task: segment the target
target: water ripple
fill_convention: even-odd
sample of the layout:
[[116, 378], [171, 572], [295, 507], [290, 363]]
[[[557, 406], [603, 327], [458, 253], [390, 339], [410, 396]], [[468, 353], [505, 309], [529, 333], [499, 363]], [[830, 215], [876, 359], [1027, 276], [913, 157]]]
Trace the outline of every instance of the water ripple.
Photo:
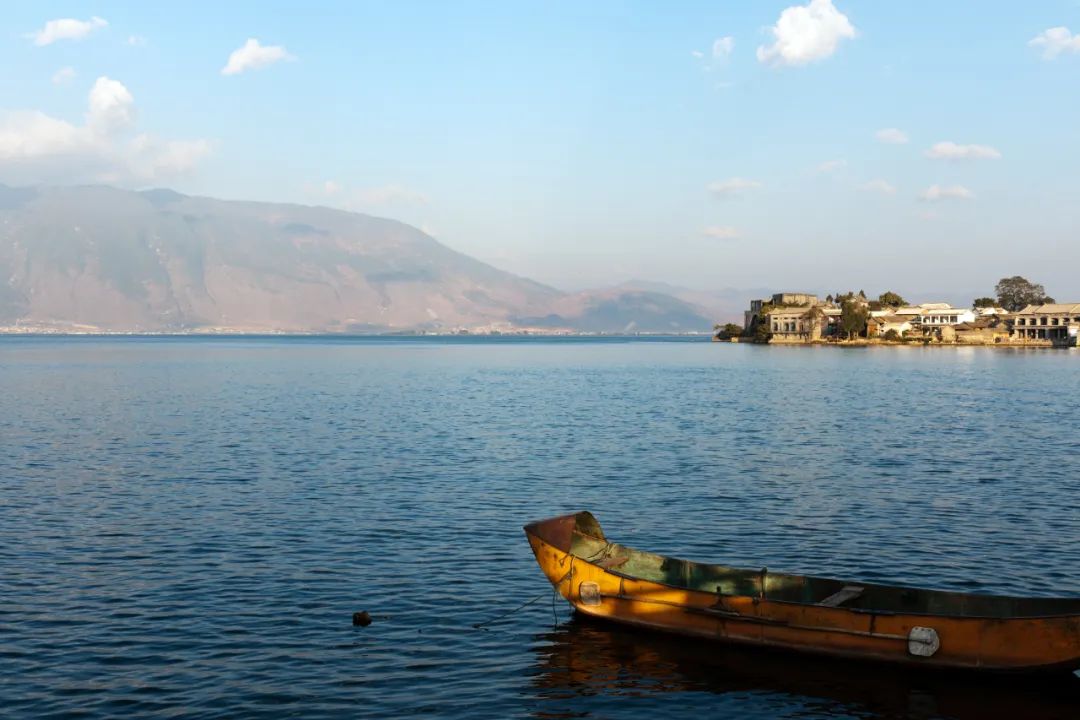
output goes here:
[[[853, 353], [676, 342], [552, 341], [113, 340], [1, 339], [0, 349], [0, 653], [5, 713], [43, 717], [177, 716], [198, 717], [617, 717], [673, 716], [975, 718], [1007, 709], [1022, 717], [1077, 717], [1076, 687], [961, 687], [874, 670], [834, 672], [572, 621], [564, 604], [535, 603], [485, 631], [471, 628], [547, 589], [519, 529], [527, 520], [587, 508], [596, 512], [611, 538], [653, 551], [747, 566], [952, 589], [1045, 596], [1080, 595], [1080, 446], [1077, 353], [909, 350]], [[352, 628], [351, 613], [364, 608], [376, 617], [370, 628]]]

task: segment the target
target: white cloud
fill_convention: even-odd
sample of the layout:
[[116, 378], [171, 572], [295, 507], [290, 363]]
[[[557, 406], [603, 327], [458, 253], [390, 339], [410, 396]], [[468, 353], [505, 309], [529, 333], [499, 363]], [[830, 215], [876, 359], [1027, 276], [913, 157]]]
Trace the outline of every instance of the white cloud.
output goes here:
[[76, 75], [76, 71], [72, 67], [68, 66], [69, 67], [64, 67], [58, 70], [53, 74], [51, 79], [52, 83], [58, 85], [67, 83], [74, 79]]
[[846, 16], [836, 9], [831, 0], [811, 0], [807, 5], [789, 7], [782, 11], [776, 24], [770, 29], [775, 41], [771, 46], [758, 46], [757, 57], [760, 62], [777, 66], [781, 65], [798, 66], [825, 59], [835, 52], [841, 40], [855, 38], [856, 30]]
[[731, 36], [725, 36], [715, 39], [707, 53], [700, 50], [695, 50], [691, 51], [691, 55], [701, 62], [701, 67], [706, 73], [721, 68], [726, 65], [734, 49], [735, 39]]
[[135, 47], [143, 47], [147, 45], [147, 41], [144, 37], [137, 35], [129, 35], [126, 42], [127, 45]]
[[891, 195], [896, 193], [896, 187], [885, 180], [881, 179], [875, 179], [863, 184], [862, 189], [869, 191], [877, 192]]
[[714, 60], [725, 60], [732, 54], [734, 47], [734, 38], [731, 36], [725, 36], [715, 40], [712, 46], [711, 54]]
[[349, 188], [335, 180], [326, 180], [320, 183], [305, 185], [305, 192], [316, 202], [328, 202], [348, 210], [363, 211], [391, 208], [423, 207], [429, 204], [429, 198], [424, 194], [395, 183], [373, 187]]
[[99, 77], [90, 92], [85, 125], [78, 125], [35, 111], [0, 112], [0, 180], [17, 184], [99, 182], [138, 186], [161, 181], [191, 172], [212, 149], [206, 140], [166, 140], [144, 133], [131, 137], [136, 114], [132, 95], [123, 84], [105, 77]]
[[296, 59], [282, 46], [262, 46], [257, 38], [249, 38], [244, 45], [231, 53], [225, 66], [221, 71], [221, 75], [233, 75], [242, 73], [248, 70], [260, 69], [280, 61]]
[[35, 111], [8, 112], [0, 118], [0, 161], [10, 161], [49, 155], [61, 155], [75, 153], [86, 148], [93, 138], [89, 133], [66, 122]]
[[738, 177], [734, 177], [727, 180], [710, 183], [707, 187], [708, 191], [719, 197], [730, 197], [740, 194], [746, 190], [756, 189], [762, 187], [762, 183]]
[[908, 135], [903, 131], [896, 128], [887, 128], [876, 131], [875, 138], [880, 142], [888, 144], [906, 144], [909, 140]]
[[1045, 30], [1034, 38], [1029, 41], [1028, 45], [1032, 47], [1041, 47], [1043, 51], [1043, 58], [1048, 60], [1053, 59], [1063, 52], [1074, 53], [1080, 53], [1080, 35], [1075, 35], [1066, 27], [1060, 26]]
[[82, 39], [94, 31], [107, 26], [108, 22], [102, 18], [94, 16], [88, 20], [80, 20], [69, 18], [56, 19], [47, 21], [41, 30], [31, 33], [28, 37], [33, 40], [36, 46], [47, 46], [59, 40], [69, 39], [73, 40]]
[[970, 144], [965, 146], [952, 142], [944, 141], [935, 144], [925, 153], [926, 157], [933, 159], [960, 160], [981, 159], [1001, 159], [1001, 152], [990, 146]]
[[709, 226], [703, 229], [702, 234], [706, 237], [718, 240], [732, 240], [740, 238], [740, 234], [734, 227], [728, 226]]
[[163, 140], [147, 134], [140, 134], [133, 139], [127, 149], [127, 166], [117, 173], [115, 182], [123, 182], [125, 172], [140, 178], [153, 179], [186, 175], [194, 171], [201, 160], [210, 154], [211, 148], [209, 141], [203, 139], [191, 140]]
[[397, 184], [389, 184], [379, 187], [358, 189], [354, 193], [354, 197], [359, 206], [378, 207], [397, 206], [406, 205], [410, 206], [427, 205], [429, 201], [427, 196]]
[[831, 160], [825, 161], [818, 165], [817, 170], [821, 173], [830, 173], [840, 169], [846, 166], [846, 160], [840, 159], [835, 159]]
[[975, 195], [972, 191], [965, 187], [960, 185], [948, 186], [943, 186], [935, 184], [926, 189], [920, 196], [920, 199], [930, 202], [935, 202], [950, 199], [958, 199], [969, 200], [974, 199]]
[[90, 92], [88, 110], [86, 114], [87, 125], [92, 131], [105, 135], [111, 135], [133, 128], [135, 124], [135, 112], [134, 99], [129, 90], [121, 83], [104, 76], [97, 79]]

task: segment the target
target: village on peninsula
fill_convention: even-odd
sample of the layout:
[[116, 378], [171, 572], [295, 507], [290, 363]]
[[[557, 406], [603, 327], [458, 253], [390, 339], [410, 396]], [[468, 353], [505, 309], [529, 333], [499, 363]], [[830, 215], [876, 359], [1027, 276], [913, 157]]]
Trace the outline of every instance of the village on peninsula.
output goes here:
[[996, 297], [975, 298], [970, 307], [958, 307], [942, 302], [910, 303], [895, 292], [886, 291], [874, 299], [869, 299], [864, 292], [829, 295], [822, 300], [815, 294], [796, 292], [775, 293], [769, 298], [751, 300], [742, 326], [732, 323], [714, 326], [714, 340], [721, 341], [781, 344], [905, 344], [1021, 346], [1038, 347], [1076, 347], [1080, 328], [1080, 303], [1059, 303], [1047, 296], [1043, 287], [1017, 275], [997, 282]]

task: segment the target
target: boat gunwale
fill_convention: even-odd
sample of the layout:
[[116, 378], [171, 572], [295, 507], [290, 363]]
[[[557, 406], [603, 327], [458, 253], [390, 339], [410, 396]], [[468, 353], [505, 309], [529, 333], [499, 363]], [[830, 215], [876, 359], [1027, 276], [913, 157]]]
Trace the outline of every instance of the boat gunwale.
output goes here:
[[[1076, 612], [1032, 615], [967, 615], [910, 611], [877, 610], [864, 608], [833, 607], [812, 603], [763, 597], [760, 601], [798, 607], [845, 611], [859, 615], [936, 617], [960, 620], [989, 621], [1057, 620], [1061, 619], [1080, 618], [1080, 597], [1032, 597], [971, 593], [903, 585], [889, 585], [877, 583], [862, 583], [863, 585], [891, 590], [909, 590], [919, 592], [947, 593], [955, 596], [1006, 601], [1021, 601], [1071, 602], [1077, 604]], [[575, 554], [572, 549], [556, 548], [575, 559], [613, 576], [638, 582], [646, 582], [679, 591], [699, 593], [719, 597], [756, 599], [751, 595], [735, 595], [671, 584], [606, 568], [591, 560]], [[739, 568], [713, 563], [701, 563], [696, 561], [638, 550], [629, 546], [612, 542], [604, 536], [598, 537], [581, 533], [575, 533], [596, 541], [619, 546], [632, 553], [649, 555], [677, 562], [725, 568], [738, 572], [756, 573], [754, 568]], [[769, 574], [785, 577], [802, 578], [809, 580], [852, 584], [862, 582], [856, 579], [843, 580], [818, 576], [777, 572]], [[544, 538], [528, 529], [540, 523], [530, 523], [525, 529], [526, 534], [550, 545]]]

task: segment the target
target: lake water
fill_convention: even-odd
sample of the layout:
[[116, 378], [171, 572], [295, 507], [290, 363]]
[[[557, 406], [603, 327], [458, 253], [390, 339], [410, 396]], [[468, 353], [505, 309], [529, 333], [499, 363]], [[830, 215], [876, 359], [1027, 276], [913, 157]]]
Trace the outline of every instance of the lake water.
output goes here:
[[[887, 718], [1080, 717], [1080, 678], [1045, 681], [947, 679], [678, 641], [573, 619], [564, 602], [553, 603], [520, 528], [526, 521], [582, 509], [593, 510], [611, 538], [643, 549], [728, 564], [969, 591], [1046, 596], [1080, 596], [1080, 352], [968, 348], [781, 348], [680, 341], [550, 340], [103, 339], [1, 338], [0, 360], [0, 715], [38, 717], [287, 717], [652, 718], [656, 717]], [[471, 627], [538, 596], [542, 599], [481, 630]], [[351, 627], [353, 611], [375, 616], [368, 628]]]

